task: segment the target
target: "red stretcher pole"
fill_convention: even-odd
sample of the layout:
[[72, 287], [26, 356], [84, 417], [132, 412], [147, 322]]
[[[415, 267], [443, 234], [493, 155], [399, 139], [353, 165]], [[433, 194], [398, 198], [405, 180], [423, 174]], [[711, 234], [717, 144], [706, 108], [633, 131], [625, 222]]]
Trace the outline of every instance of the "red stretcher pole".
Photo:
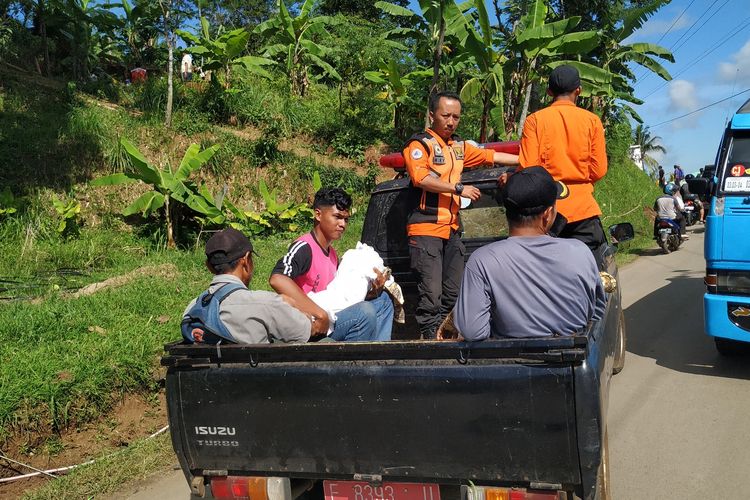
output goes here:
[[[381, 156], [379, 162], [381, 167], [397, 170], [401, 170], [405, 169], [405, 164], [403, 156], [401, 152], [397, 152]], [[498, 152], [503, 152], [513, 154], [519, 154], [520, 148], [520, 141], [507, 141], [505, 142], [495, 142], [487, 143], [480, 145], [486, 149], [492, 149]]]

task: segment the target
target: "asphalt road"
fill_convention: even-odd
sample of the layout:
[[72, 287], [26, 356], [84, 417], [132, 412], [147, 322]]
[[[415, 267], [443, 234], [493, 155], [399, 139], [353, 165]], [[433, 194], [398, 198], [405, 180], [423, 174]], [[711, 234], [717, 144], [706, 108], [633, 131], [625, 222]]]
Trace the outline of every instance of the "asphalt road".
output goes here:
[[[750, 498], [750, 434], [744, 425], [745, 412], [750, 413], [750, 358], [726, 359], [718, 355], [711, 339], [704, 335], [702, 305], [704, 264], [703, 257], [703, 226], [697, 226], [690, 231], [692, 237], [676, 252], [664, 256], [654, 249], [620, 271], [628, 339], [625, 369], [613, 379], [610, 396], [609, 417], [609, 435], [613, 496], [615, 500], [647, 499], [744, 500]], [[181, 472], [173, 471], [158, 480], [142, 485], [138, 491], [123, 491], [121, 498], [133, 500], [187, 500], [190, 493]]]
[[612, 380], [609, 413], [609, 437], [613, 499], [705, 499], [742, 500], [750, 498], [750, 436], [745, 425], [745, 412], [750, 412], [750, 357], [735, 359], [722, 358], [716, 351], [712, 339], [703, 334], [702, 298], [704, 291], [703, 226], [690, 230], [691, 239], [669, 256], [651, 252], [620, 271], [627, 330], [627, 353], [625, 369]]

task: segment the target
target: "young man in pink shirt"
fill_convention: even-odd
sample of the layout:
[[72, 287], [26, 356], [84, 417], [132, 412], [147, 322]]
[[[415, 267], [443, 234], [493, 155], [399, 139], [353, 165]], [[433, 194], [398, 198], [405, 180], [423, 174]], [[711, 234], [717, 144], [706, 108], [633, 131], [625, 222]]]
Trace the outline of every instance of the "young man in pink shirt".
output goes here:
[[[306, 293], [323, 291], [334, 278], [338, 265], [338, 258], [331, 243], [341, 237], [348, 223], [352, 201], [350, 196], [341, 188], [322, 188], [316, 193], [314, 203], [314, 226], [311, 232], [301, 236], [291, 244], [287, 252], [277, 263], [268, 282], [274, 290], [290, 298], [296, 307], [313, 318], [314, 333], [321, 336], [327, 334], [331, 321], [326, 312], [308, 297]], [[338, 312], [330, 337], [337, 341], [390, 341], [394, 311], [391, 300], [387, 293], [383, 293], [385, 277], [380, 272], [365, 300]]]

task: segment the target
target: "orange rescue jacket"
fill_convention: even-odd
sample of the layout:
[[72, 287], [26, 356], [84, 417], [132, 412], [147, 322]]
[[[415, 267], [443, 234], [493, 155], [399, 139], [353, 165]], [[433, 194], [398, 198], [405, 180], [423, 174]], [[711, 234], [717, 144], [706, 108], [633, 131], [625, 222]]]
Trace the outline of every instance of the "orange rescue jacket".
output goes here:
[[593, 194], [594, 188], [593, 184], [602, 178], [607, 173], [607, 160], [604, 129], [598, 116], [567, 101], [555, 101], [549, 106], [530, 115], [524, 123], [520, 146], [519, 169], [526, 167], [539, 165], [548, 170], [555, 180], [561, 181], [569, 187], [570, 195], [564, 199], [558, 200], [556, 209], [572, 223], [602, 214]]
[[430, 128], [413, 136], [408, 140], [403, 152], [406, 168], [412, 183], [413, 206], [407, 220], [407, 232], [409, 236], [432, 236], [448, 239], [451, 231], [459, 228], [458, 212], [460, 205], [459, 195], [451, 193], [433, 193], [421, 189], [417, 186], [426, 176], [431, 175], [445, 182], [456, 183], [460, 181], [463, 168], [493, 163], [494, 150], [485, 150], [454, 136], [447, 143]]

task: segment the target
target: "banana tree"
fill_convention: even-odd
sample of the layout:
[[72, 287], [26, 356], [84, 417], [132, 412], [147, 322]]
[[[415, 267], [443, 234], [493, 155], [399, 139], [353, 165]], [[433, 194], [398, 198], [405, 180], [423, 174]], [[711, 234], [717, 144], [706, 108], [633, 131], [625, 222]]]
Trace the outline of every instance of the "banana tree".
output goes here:
[[259, 34], [270, 42], [264, 49], [263, 56], [271, 58], [282, 57], [284, 67], [290, 81], [292, 93], [299, 96], [305, 96], [309, 87], [309, 68], [314, 67], [322, 70], [324, 74], [335, 80], [341, 80], [340, 76], [331, 64], [325, 60], [332, 52], [331, 48], [322, 44], [319, 40], [331, 37], [325, 27], [336, 22], [334, 18], [326, 16], [313, 16], [312, 11], [316, 0], [305, 0], [300, 9], [299, 16], [292, 18], [283, 0], [277, 0], [278, 14], [273, 18], [257, 26], [254, 32]]
[[100, 51], [99, 42], [120, 25], [120, 21], [115, 14], [108, 10], [109, 5], [100, 5], [91, 0], [53, 0], [50, 5], [54, 7], [55, 18], [53, 22], [57, 24], [60, 32], [70, 45], [71, 49], [69, 61], [73, 78], [77, 80], [84, 80], [88, 78], [93, 68], [99, 61], [96, 56]]
[[219, 147], [215, 145], [201, 151], [199, 144], [191, 144], [186, 151], [178, 167], [174, 172], [169, 164], [162, 168], [150, 164], [136, 147], [123, 137], [121, 144], [134, 171], [114, 174], [93, 180], [91, 184], [97, 186], [112, 185], [140, 181], [151, 186], [152, 190], [145, 193], [123, 210], [122, 214], [128, 216], [140, 213], [145, 217], [162, 211], [165, 217], [168, 243], [169, 248], [175, 248], [174, 207], [172, 201], [185, 205], [202, 214], [207, 211], [201, 201], [203, 197], [196, 195], [198, 190], [193, 182], [188, 179], [190, 175], [201, 168], [215, 154]]
[[[376, 2], [375, 6], [389, 15], [401, 18], [404, 24], [411, 24], [415, 28], [398, 28], [391, 30], [385, 34], [388, 39], [414, 39], [417, 43], [416, 57], [430, 60], [432, 69], [432, 80], [429, 88], [428, 99], [437, 89], [443, 55], [449, 50], [446, 46], [446, 40], [458, 34], [466, 32], [466, 21], [460, 9], [454, 0], [419, 0], [420, 14], [399, 5], [383, 1]], [[429, 115], [425, 112], [425, 125], [429, 127]]]
[[[480, 99], [483, 107], [480, 140], [486, 141], [488, 131], [488, 119], [492, 121], [496, 134], [501, 137], [520, 129], [527, 113], [532, 83], [539, 80], [541, 71], [546, 71], [564, 54], [586, 54], [599, 44], [599, 34], [595, 31], [574, 32], [581, 17], [572, 17], [549, 23], [545, 22], [547, 15], [547, 3], [543, 0], [536, 0], [529, 4], [529, 8], [514, 30], [501, 38], [494, 38], [485, 4], [482, 0], [475, 0], [466, 5], [467, 29], [461, 40], [462, 47], [476, 62], [479, 74], [468, 81], [462, 89], [462, 96], [468, 101]], [[509, 90], [508, 104], [506, 108], [505, 90]], [[510, 80], [510, 88], [506, 89], [506, 80]], [[472, 22], [476, 16], [477, 23]]]
[[634, 90], [629, 83], [635, 81], [636, 77], [630, 67], [633, 63], [645, 69], [647, 74], [654, 74], [666, 81], [670, 81], [672, 77], [657, 59], [674, 63], [674, 56], [669, 50], [656, 44], [635, 42], [631, 43], [622, 43], [637, 30], [659, 9], [670, 2], [667, 0], [652, 0], [651, 2], [639, 7], [631, 7], [623, 10], [621, 15], [602, 29], [603, 36], [601, 46], [597, 58], [597, 66], [613, 75], [611, 83], [593, 87], [592, 91], [597, 95], [605, 123], [613, 107], [620, 107], [637, 121], [642, 122], [641, 118], [630, 106], [623, 104], [617, 105], [616, 100], [639, 104], [643, 102], [634, 96]]
[[250, 32], [244, 28], [235, 29], [224, 33], [213, 40], [210, 35], [210, 27], [206, 18], [201, 18], [201, 37], [183, 30], [177, 30], [177, 34], [190, 44], [186, 50], [195, 55], [204, 57], [203, 70], [224, 70], [225, 86], [230, 87], [231, 73], [233, 66], [242, 66], [250, 72], [271, 79], [271, 74], [262, 67], [272, 65], [273, 61], [267, 58], [248, 55], [240, 56], [246, 49], [250, 36]]
[[377, 98], [388, 103], [393, 112], [393, 118], [394, 128], [398, 136], [403, 136], [404, 134], [402, 119], [405, 109], [416, 104], [410, 93], [414, 79], [423, 78], [429, 78], [433, 73], [429, 70], [417, 70], [409, 73], [402, 76], [398, 65], [395, 60], [391, 59], [387, 61], [381, 61], [378, 71], [366, 71], [363, 76], [368, 80], [382, 87], [383, 91], [378, 94]]
[[123, 46], [121, 50], [125, 53], [129, 63], [129, 67], [139, 66], [143, 67], [145, 63], [144, 58], [144, 53], [155, 46], [159, 30], [157, 23], [160, 14], [155, 3], [148, 1], [137, 1], [134, 6], [127, 0], [122, 0], [119, 5], [123, 13], [120, 29], [120, 39]]

